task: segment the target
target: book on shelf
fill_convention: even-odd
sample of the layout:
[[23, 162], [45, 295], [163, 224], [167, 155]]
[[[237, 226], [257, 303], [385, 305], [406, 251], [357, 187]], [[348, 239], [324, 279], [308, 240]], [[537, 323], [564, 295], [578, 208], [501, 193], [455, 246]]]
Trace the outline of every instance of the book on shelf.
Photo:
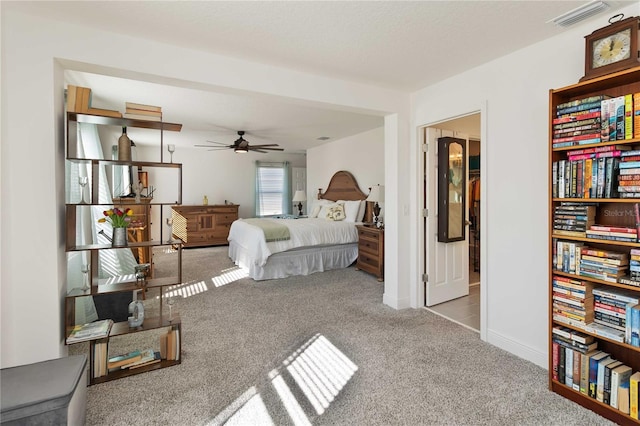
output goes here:
[[135, 350], [128, 353], [119, 355], [109, 358], [107, 365], [108, 369], [111, 370], [119, 369], [124, 366], [134, 363], [142, 359], [143, 353], [139, 350]]
[[67, 344], [98, 339], [108, 337], [109, 333], [114, 322], [110, 319], [105, 319], [81, 325], [75, 325], [66, 341]]
[[122, 114], [118, 111], [105, 109], [95, 108], [89, 107], [86, 111], [87, 114], [97, 115], [102, 116], [118, 118], [122, 118]]
[[611, 364], [617, 361], [610, 356], [598, 361], [597, 375], [596, 394], [596, 400], [604, 403], [604, 397], [605, 375], [605, 367], [610, 364]]
[[145, 362], [139, 362], [134, 364], [129, 367], [130, 370], [135, 369], [153, 364], [160, 363], [161, 361], [160, 353], [160, 351], [153, 352], [153, 357], [147, 357]]
[[622, 404], [626, 409], [626, 413], [628, 413], [628, 404], [629, 398], [628, 393], [620, 395], [620, 389], [626, 381], [626, 389], [628, 389], [628, 385], [629, 379], [632, 373], [632, 368], [621, 363], [622, 364], [611, 370], [611, 380], [609, 404], [614, 408], [622, 410], [619, 406], [621, 401], [626, 401]]
[[612, 380], [612, 371], [623, 363], [617, 360], [611, 363], [607, 363], [604, 367], [604, 374], [603, 381], [604, 379], [603, 390], [603, 398], [602, 402], [610, 405], [611, 400]]
[[123, 118], [138, 120], [153, 121], [161, 122], [162, 121], [162, 117], [154, 116], [150, 116], [138, 114], [123, 113]]
[[599, 351], [592, 355], [589, 359], [589, 379], [588, 396], [595, 399], [597, 395], [597, 378], [598, 366], [600, 362], [605, 359], [610, 357], [609, 353], [603, 351]]
[[72, 85], [68, 85], [67, 87], [66, 96], [66, 108], [67, 112], [75, 112], [76, 94], [77, 86]]
[[155, 112], [162, 112], [162, 108], [158, 106], [155, 106], [143, 104], [129, 102], [125, 102], [125, 107], [128, 109], [135, 109], [148, 111]]
[[633, 138], [640, 138], [640, 93], [634, 93], [633, 96]]
[[639, 401], [640, 391], [639, 387], [640, 377], [640, 371], [633, 373], [630, 378], [629, 389], [630, 399], [629, 403], [630, 417], [637, 420], [639, 419]]
[[126, 113], [130, 114], [134, 114], [147, 116], [158, 117], [162, 117], [162, 112], [151, 111], [140, 109], [130, 108], [126, 108]]
[[[133, 369], [141, 367], [147, 365], [156, 361], [156, 352], [152, 349], [146, 349], [139, 352], [140, 356], [133, 357], [131, 362], [120, 365], [119, 369]], [[158, 362], [159, 360], [159, 351], [158, 354]]]

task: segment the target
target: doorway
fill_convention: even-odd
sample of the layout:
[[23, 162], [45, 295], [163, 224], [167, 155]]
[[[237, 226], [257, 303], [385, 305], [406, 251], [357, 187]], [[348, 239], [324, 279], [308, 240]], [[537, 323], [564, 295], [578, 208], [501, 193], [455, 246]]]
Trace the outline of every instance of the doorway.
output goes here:
[[[440, 251], [445, 250], [428, 240], [434, 236], [428, 230], [427, 219], [425, 219], [424, 258], [424, 269], [426, 273], [427, 280], [425, 284], [425, 307], [430, 311], [480, 333], [481, 311], [480, 294], [481, 290], [480, 265], [480, 240], [482, 236], [480, 228], [480, 187], [482, 174], [480, 169], [481, 127], [480, 113], [475, 113], [466, 116], [435, 124], [428, 129], [438, 129], [443, 136], [450, 136], [461, 137], [467, 140], [468, 161], [467, 166], [467, 195], [466, 199], [467, 215], [467, 237], [465, 243], [465, 261], [454, 262], [455, 268], [468, 267], [467, 294], [460, 294], [460, 290], [449, 292], [450, 297], [443, 301], [441, 297], [429, 300], [429, 285], [445, 287], [450, 283], [438, 283], [433, 280], [443, 281], [441, 277], [433, 276], [442, 262], [437, 260], [429, 262], [429, 250]], [[428, 171], [428, 158], [425, 154], [424, 168], [425, 188], [427, 188], [429, 176], [436, 175]], [[437, 193], [430, 195], [428, 190], [424, 190], [425, 197], [437, 197]], [[427, 209], [430, 203], [425, 199], [424, 204]], [[425, 141], [428, 142], [427, 130], [425, 128]], [[464, 275], [459, 273], [451, 275]]]

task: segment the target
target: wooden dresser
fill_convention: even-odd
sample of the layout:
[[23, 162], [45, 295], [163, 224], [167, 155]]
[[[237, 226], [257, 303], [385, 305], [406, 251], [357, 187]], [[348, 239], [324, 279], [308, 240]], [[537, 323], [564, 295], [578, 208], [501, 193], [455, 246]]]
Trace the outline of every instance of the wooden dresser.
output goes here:
[[182, 205], [172, 207], [173, 229], [173, 236], [184, 240], [184, 247], [196, 247], [228, 244], [227, 239], [232, 222], [238, 219], [238, 211], [239, 205]]
[[358, 258], [356, 264], [356, 268], [370, 273], [376, 276], [380, 282], [384, 280], [384, 229], [380, 229], [373, 227], [361, 225], [357, 225], [359, 239], [358, 242]]

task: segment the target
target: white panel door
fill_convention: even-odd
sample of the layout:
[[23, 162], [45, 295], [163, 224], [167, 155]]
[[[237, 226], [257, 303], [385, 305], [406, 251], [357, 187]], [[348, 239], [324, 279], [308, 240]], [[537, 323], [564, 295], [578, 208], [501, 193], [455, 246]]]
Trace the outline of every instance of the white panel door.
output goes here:
[[[434, 128], [425, 128], [425, 141], [428, 145], [427, 154], [425, 160], [425, 171], [426, 181], [425, 193], [428, 212], [425, 229], [426, 271], [428, 279], [425, 288], [425, 298], [426, 306], [431, 306], [469, 294], [469, 263], [468, 232], [468, 206], [464, 209], [465, 219], [465, 239], [457, 242], [443, 243], [437, 241], [438, 210], [438, 163], [437, 150], [439, 137], [452, 136], [466, 140], [468, 145], [468, 136]], [[465, 180], [464, 184], [468, 192], [468, 173], [465, 173]], [[465, 161], [468, 166], [468, 149], [465, 149]], [[468, 195], [464, 200], [468, 200]]]

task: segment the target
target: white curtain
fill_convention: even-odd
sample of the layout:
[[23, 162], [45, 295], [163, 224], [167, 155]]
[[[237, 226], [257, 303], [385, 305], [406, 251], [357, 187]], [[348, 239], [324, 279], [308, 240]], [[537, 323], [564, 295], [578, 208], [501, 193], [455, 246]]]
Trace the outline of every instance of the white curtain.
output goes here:
[[[112, 229], [109, 223], [98, 223], [98, 219], [103, 218], [103, 211], [109, 208], [113, 201], [107, 180], [106, 167], [101, 165], [97, 170], [99, 177], [98, 199], [102, 205], [81, 207], [77, 209], [76, 243], [80, 245], [93, 244], [110, 244]], [[93, 269], [98, 268], [98, 275], [100, 279], [108, 279], [114, 282], [131, 280], [134, 273], [134, 267], [137, 263], [130, 248], [99, 250], [98, 265], [92, 265]], [[77, 181], [80, 176], [87, 176], [90, 184], [85, 188], [84, 200], [90, 203], [91, 197], [92, 166], [90, 162], [74, 161], [66, 161], [66, 185], [67, 203], [78, 203], [82, 200], [81, 188]], [[78, 123], [77, 139], [78, 143], [77, 150], [78, 158], [104, 159], [97, 126], [92, 124]], [[67, 291], [83, 287], [83, 279], [82, 266], [91, 262], [89, 250], [88, 251], [68, 252]], [[76, 298], [76, 324], [93, 321], [98, 317], [91, 297]]]

